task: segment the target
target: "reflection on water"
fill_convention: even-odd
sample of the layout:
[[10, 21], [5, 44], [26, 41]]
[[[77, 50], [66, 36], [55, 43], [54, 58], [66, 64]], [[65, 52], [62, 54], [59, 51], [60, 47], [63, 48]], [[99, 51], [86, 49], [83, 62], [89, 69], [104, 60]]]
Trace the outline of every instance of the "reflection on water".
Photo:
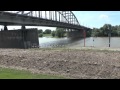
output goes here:
[[[45, 47], [51, 47], [64, 46], [79, 47], [83, 47], [84, 45], [84, 39], [75, 39], [65, 38], [67, 37], [63, 38], [52, 38], [42, 37], [44, 38], [39, 38], [39, 41], [40, 47], [44, 48]], [[96, 37], [92, 38], [94, 37], [88, 37], [90, 38], [86, 38], [85, 41], [85, 46], [88, 47], [94, 46], [95, 47], [109, 47], [109, 38], [107, 37]], [[118, 42], [120, 42], [120, 38], [118, 37], [111, 37], [110, 43], [111, 41], [110, 45], [111, 47], [115, 47], [119, 48], [120, 47], [120, 43]]]

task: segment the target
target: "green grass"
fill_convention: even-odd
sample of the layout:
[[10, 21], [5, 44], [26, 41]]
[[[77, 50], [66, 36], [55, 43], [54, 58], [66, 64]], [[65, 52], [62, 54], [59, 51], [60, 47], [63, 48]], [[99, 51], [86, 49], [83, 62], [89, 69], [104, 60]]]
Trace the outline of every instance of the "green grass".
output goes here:
[[52, 35], [50, 34], [43, 34], [43, 37], [52, 37]]
[[34, 74], [28, 71], [23, 70], [19, 70], [4, 68], [0, 68], [0, 79], [67, 79], [65, 77], [52, 75], [42, 74]]

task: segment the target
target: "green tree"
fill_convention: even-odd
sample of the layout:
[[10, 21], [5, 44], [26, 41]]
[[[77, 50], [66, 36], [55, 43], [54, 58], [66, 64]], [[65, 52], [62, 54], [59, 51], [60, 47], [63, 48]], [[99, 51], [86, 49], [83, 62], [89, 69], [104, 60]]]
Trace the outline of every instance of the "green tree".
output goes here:
[[95, 37], [96, 36], [97, 38], [99, 31], [99, 29], [97, 28], [93, 28], [92, 31], [92, 35], [91, 36]]
[[56, 36], [60, 37], [64, 37], [65, 32], [63, 28], [56, 28]]
[[44, 32], [44, 34], [51, 34], [51, 30], [50, 29], [46, 29]]
[[111, 35], [114, 36], [118, 36], [118, 32], [116, 30], [112, 30]]
[[92, 33], [92, 30], [88, 30], [87, 32], [86, 30], [86, 37], [90, 37]]
[[39, 31], [38, 29], [38, 32], [39, 34], [44, 32], [43, 31], [41, 28]]
[[111, 30], [112, 32], [112, 25], [110, 24], [105, 24], [103, 27], [104, 32], [104, 36], [108, 36], [108, 34]]
[[113, 26], [110, 24], [104, 24], [103, 26], [98, 29], [99, 28], [93, 28], [92, 31], [92, 36], [100, 36], [98, 37], [103, 36], [109, 37], [108, 36], [108, 34], [111, 33], [111, 36], [120, 36], [120, 25]]
[[37, 36], [42, 37], [43, 37], [43, 33], [41, 33]]
[[55, 37], [55, 31], [52, 31], [52, 36]]

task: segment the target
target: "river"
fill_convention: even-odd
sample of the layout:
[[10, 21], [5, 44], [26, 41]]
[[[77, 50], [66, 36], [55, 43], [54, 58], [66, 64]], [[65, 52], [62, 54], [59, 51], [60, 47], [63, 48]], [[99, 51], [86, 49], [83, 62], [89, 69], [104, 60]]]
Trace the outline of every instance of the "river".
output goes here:
[[[83, 47], [84, 45], [84, 39], [75, 39], [65, 38], [67, 37], [63, 38], [57, 38], [45, 37], [41, 37], [43, 38], [39, 38], [39, 44], [41, 48], [43, 48], [48, 47], [46, 48], [53, 47], [62, 47], [66, 46], [75, 47]], [[109, 38], [107, 37], [89, 37], [85, 39], [85, 46], [88, 47], [93, 47], [91, 46], [98, 47], [109, 47]], [[120, 37], [111, 37], [110, 40], [110, 47], [116, 48], [120, 48]]]

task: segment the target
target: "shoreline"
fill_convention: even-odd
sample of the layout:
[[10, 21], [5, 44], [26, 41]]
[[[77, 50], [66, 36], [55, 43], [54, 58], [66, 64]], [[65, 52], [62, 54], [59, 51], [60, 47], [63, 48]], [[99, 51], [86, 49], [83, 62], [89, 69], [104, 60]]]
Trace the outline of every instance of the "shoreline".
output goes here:
[[59, 75], [71, 78], [79, 79], [84, 78], [82, 79], [87, 79], [89, 78], [94, 79], [98, 78], [102, 79], [107, 78], [107, 79], [120, 78], [120, 49], [116, 48], [117, 49], [110, 48], [107, 50], [103, 48], [84, 47], [82, 47], [78, 49], [60, 48], [56, 48], [52, 49], [48, 48], [40, 49], [35, 48], [31, 49], [0, 49], [0, 67], [4, 67], [18, 69], [18, 70], [21, 69], [30, 71], [34, 73], [48, 74], [55, 75]]

